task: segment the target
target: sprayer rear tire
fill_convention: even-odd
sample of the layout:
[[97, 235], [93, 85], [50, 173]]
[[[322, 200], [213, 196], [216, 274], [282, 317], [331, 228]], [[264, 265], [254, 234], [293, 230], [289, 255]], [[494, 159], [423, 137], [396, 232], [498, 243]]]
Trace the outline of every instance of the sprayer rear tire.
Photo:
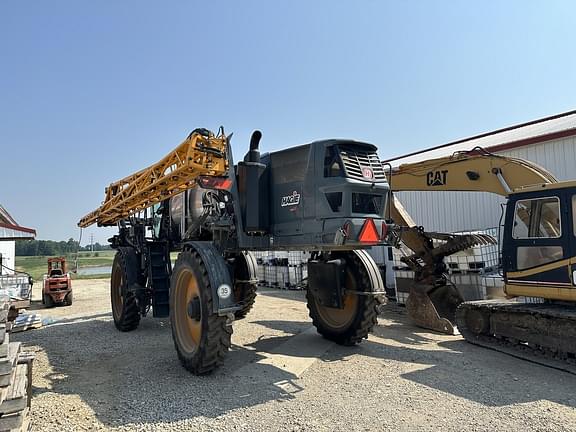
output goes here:
[[[173, 341], [180, 361], [184, 368], [196, 375], [208, 374], [221, 365], [231, 344], [232, 325], [227, 325], [227, 318], [216, 314], [213, 310], [213, 295], [210, 280], [219, 281], [220, 275], [208, 275], [209, 267], [205, 265], [199, 253], [194, 250], [185, 250], [178, 255], [171, 278], [170, 301], [170, 317]], [[199, 307], [199, 319], [192, 318], [189, 314], [189, 303], [194, 300]]]
[[111, 299], [112, 313], [115, 325], [117, 329], [123, 332], [132, 331], [138, 327], [140, 320], [140, 313], [136, 298], [134, 293], [130, 291], [130, 287], [138, 283], [140, 278], [140, 270], [137, 253], [131, 248], [123, 247], [118, 249], [113, 262], [111, 278]]
[[[246, 317], [254, 305], [257, 293], [257, 263], [256, 259], [252, 253], [246, 251], [239, 254], [234, 258], [234, 292], [237, 302], [243, 304], [242, 308], [234, 313], [236, 321]], [[252, 280], [254, 282], [243, 282]]]
[[[339, 309], [322, 306], [309, 289], [306, 294], [309, 314], [318, 332], [324, 337], [340, 345], [349, 346], [357, 344], [367, 337], [377, 321], [377, 308], [381, 302], [375, 297], [368, 295], [361, 295], [350, 293], [345, 294], [343, 302], [345, 308]], [[357, 255], [360, 251], [345, 253], [335, 253], [334, 257], [344, 257], [347, 263], [346, 276], [346, 289], [353, 291], [379, 291], [379, 287], [372, 287], [371, 278], [367, 269]]]

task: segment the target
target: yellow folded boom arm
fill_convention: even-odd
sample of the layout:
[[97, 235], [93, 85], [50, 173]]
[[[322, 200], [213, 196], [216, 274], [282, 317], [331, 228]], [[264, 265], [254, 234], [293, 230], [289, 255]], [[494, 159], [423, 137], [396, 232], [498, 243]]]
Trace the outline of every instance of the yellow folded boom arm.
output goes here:
[[100, 207], [85, 216], [79, 221], [78, 226], [85, 227], [96, 223], [100, 226], [111, 226], [133, 214], [143, 210], [172, 196], [195, 186], [197, 177], [205, 175], [216, 176], [226, 175], [228, 171], [228, 164], [227, 153], [228, 139], [221, 128], [219, 134], [215, 135], [207, 130], [197, 130], [193, 132], [176, 148], [158, 162], [125, 178], [111, 184], [105, 190], [105, 199]]

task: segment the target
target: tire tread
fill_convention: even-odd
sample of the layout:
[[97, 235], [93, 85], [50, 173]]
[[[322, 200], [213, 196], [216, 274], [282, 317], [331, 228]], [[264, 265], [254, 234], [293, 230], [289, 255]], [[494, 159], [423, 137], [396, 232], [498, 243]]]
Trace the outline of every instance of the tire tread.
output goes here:
[[[196, 375], [204, 375], [210, 373], [222, 364], [227, 353], [231, 345], [232, 326], [227, 325], [227, 318], [219, 316], [214, 313], [209, 313], [203, 325], [202, 330], [203, 334], [201, 340], [204, 344], [200, 346], [193, 355], [189, 355], [181, 350], [177, 342], [174, 326], [172, 326], [172, 332], [174, 343], [177, 353], [179, 359], [184, 368]], [[183, 262], [193, 268], [197, 266], [200, 270], [202, 280], [198, 281], [200, 286], [203, 290], [201, 298], [203, 311], [212, 311], [213, 305], [212, 292], [206, 267], [203, 263], [199, 253], [192, 249], [187, 249], [180, 253], [174, 267], [175, 271]]]
[[[360, 295], [358, 300], [359, 302], [356, 313], [356, 317], [350, 326], [343, 331], [336, 331], [325, 324], [318, 313], [315, 304], [315, 300], [309, 289], [306, 294], [309, 315], [318, 332], [324, 337], [340, 345], [349, 346], [355, 345], [366, 339], [377, 322], [378, 308], [380, 302], [375, 296], [365, 295]], [[359, 273], [360, 282], [358, 290], [370, 291], [371, 283], [368, 271], [361, 259], [353, 253], [348, 253], [347, 258], [352, 260], [355, 268]]]
[[[114, 316], [114, 323], [117, 329], [123, 332], [127, 332], [135, 330], [138, 326], [141, 318], [139, 309], [135, 295], [127, 290], [128, 287], [139, 280], [139, 270], [136, 252], [131, 248], [123, 247], [118, 249], [114, 261], [119, 260], [123, 276], [122, 280], [125, 285], [122, 289], [124, 290], [124, 296], [121, 316], [117, 321]], [[111, 291], [111, 301], [113, 301], [113, 296]], [[115, 264], [113, 263], [113, 271]]]

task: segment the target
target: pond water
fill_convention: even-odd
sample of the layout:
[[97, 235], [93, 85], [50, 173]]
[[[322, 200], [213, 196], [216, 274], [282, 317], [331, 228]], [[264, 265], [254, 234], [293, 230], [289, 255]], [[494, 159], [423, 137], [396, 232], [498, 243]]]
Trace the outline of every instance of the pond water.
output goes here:
[[85, 268], [80, 267], [78, 270], [78, 274], [81, 275], [92, 275], [107, 274], [111, 274], [112, 266], [108, 265], [103, 265], [105, 266], [83, 267]]

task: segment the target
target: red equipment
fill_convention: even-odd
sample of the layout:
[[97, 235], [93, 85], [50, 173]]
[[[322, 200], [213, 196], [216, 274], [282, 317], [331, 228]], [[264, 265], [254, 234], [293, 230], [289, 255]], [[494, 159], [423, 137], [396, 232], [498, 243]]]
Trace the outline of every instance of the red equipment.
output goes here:
[[56, 305], [72, 305], [73, 300], [71, 279], [69, 274], [66, 270], [66, 261], [65, 257], [56, 257], [52, 258], [48, 258], [48, 272], [44, 279], [43, 289], [42, 302], [46, 307], [52, 307]]

